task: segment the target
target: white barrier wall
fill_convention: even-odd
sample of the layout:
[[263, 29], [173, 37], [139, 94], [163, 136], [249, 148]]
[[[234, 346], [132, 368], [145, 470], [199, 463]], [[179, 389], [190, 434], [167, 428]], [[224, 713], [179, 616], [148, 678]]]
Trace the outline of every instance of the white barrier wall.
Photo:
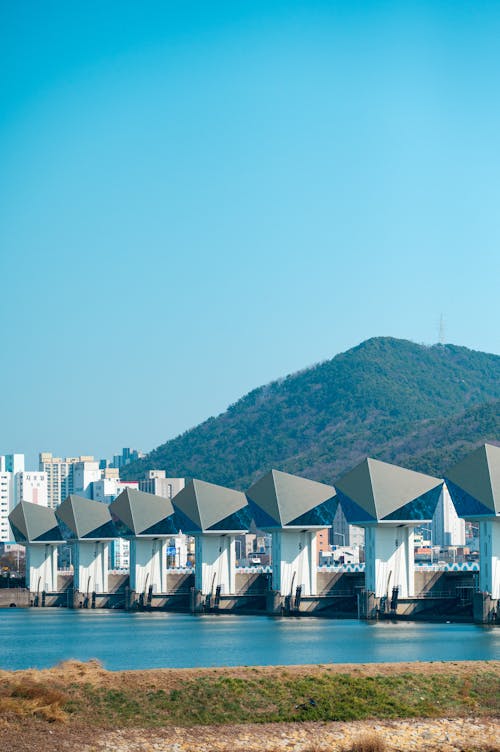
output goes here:
[[272, 532], [272, 589], [285, 596], [294, 595], [298, 586], [302, 586], [302, 596], [317, 595], [317, 568], [316, 531], [281, 530]]
[[167, 538], [150, 539], [132, 538], [130, 542], [130, 589], [135, 592], [147, 594], [151, 586], [153, 593], [167, 593], [167, 557], [166, 553], [167, 547]]
[[235, 539], [230, 535], [200, 534], [195, 536], [195, 588], [204, 595], [215, 594], [216, 587], [220, 586], [222, 594], [235, 594], [235, 574], [236, 570]]
[[405, 598], [414, 596], [415, 592], [414, 575], [414, 538], [412, 526], [392, 526], [382, 525], [365, 526], [365, 587], [369, 592], [373, 592], [376, 597], [391, 596], [393, 587], [399, 587], [399, 597]]
[[83, 594], [100, 593], [108, 593], [108, 542], [96, 541], [86, 541], [80, 540], [74, 542], [74, 588]]
[[57, 546], [52, 544], [26, 544], [26, 586], [31, 593], [52, 592], [57, 591]]
[[480, 521], [479, 532], [480, 562], [479, 587], [480, 591], [490, 593], [491, 597], [496, 599], [500, 598], [500, 519]]

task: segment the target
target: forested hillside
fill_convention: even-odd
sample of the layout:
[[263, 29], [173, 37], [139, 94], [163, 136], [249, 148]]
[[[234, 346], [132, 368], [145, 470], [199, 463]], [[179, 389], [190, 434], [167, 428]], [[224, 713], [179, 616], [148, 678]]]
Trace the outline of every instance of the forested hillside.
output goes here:
[[440, 475], [450, 463], [484, 440], [500, 442], [500, 357], [452, 345], [421, 346], [404, 340], [383, 337], [371, 339], [328, 361], [253, 390], [218, 416], [210, 419], [159, 447], [142, 460], [124, 468], [126, 478], [139, 478], [150, 468], [165, 469], [170, 476], [195, 477], [243, 489], [271, 467], [331, 483], [343, 472], [368, 455]]

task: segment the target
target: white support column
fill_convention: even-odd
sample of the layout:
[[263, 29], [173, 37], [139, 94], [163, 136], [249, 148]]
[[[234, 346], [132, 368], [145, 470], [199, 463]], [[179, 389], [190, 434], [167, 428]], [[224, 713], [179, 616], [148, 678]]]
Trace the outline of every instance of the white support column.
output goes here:
[[159, 555], [160, 559], [160, 593], [167, 593], [167, 555], [168, 541], [165, 537], [159, 540], [160, 547], [160, 551]]
[[215, 594], [216, 587], [220, 586], [222, 594], [233, 594], [235, 590], [236, 549], [234, 535], [199, 534], [195, 536], [195, 588], [201, 591], [203, 595]]
[[57, 592], [57, 546], [53, 544], [26, 544], [26, 586], [31, 593], [52, 592]]
[[84, 594], [99, 593], [104, 593], [108, 592], [108, 550], [109, 544], [105, 541], [91, 541], [77, 540], [74, 545], [74, 585], [75, 589]]
[[273, 563], [272, 578], [272, 589], [283, 595], [294, 595], [297, 587], [302, 586], [302, 596], [317, 595], [316, 531], [280, 530], [272, 532], [272, 559]]
[[500, 599], [500, 519], [480, 521], [479, 544], [480, 542], [480, 563], [479, 586], [480, 591], [489, 593], [493, 599]]
[[399, 597], [405, 598], [414, 596], [415, 589], [414, 580], [414, 563], [413, 526], [403, 526], [381, 525], [365, 526], [365, 589], [374, 593], [376, 597], [391, 596], [393, 586], [399, 588]]
[[138, 593], [147, 593], [151, 586], [153, 593], [165, 593], [167, 589], [166, 574], [167, 557], [166, 556], [167, 540], [163, 538], [149, 539], [133, 538], [130, 542], [130, 589]]

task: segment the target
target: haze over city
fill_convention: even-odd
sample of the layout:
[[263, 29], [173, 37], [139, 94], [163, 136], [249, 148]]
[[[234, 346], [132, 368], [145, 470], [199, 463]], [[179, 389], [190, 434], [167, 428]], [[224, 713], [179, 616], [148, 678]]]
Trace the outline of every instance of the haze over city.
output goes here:
[[498, 330], [500, 105], [498, 100], [500, 9], [496, 3], [363, 4], [314, 2], [110, 3], [3, 3], [0, 8], [0, 164], [0, 248], [3, 410], [0, 452], [25, 452], [34, 467], [38, 451], [109, 458], [125, 445], [148, 450], [229, 405], [254, 387], [334, 355], [374, 335], [389, 335], [426, 343], [437, 342], [442, 314], [445, 341], [500, 354]]

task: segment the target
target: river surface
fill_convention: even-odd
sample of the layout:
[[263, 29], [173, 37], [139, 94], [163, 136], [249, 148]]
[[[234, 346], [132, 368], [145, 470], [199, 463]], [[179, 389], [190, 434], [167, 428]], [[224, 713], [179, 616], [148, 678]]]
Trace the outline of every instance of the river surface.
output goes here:
[[102, 610], [47, 609], [0, 609], [0, 669], [45, 668], [69, 658], [81, 660], [97, 658], [110, 670], [168, 667], [208, 667], [212, 666], [338, 663], [500, 659], [500, 628], [451, 623], [383, 622], [366, 622], [355, 620], [333, 620], [318, 618], [281, 618], [261, 616], [211, 615], [196, 616], [176, 613], [132, 613]]

